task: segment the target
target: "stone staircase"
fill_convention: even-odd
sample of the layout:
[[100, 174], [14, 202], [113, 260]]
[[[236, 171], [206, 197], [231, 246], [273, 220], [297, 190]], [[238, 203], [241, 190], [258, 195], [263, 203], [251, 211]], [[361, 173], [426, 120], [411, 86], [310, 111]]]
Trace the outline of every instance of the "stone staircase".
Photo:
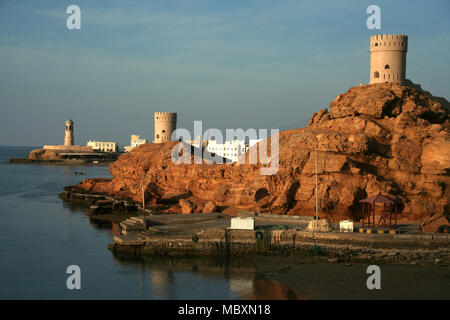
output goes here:
[[120, 223], [121, 236], [114, 236], [113, 240], [115, 243], [124, 244], [122, 243], [133, 244], [141, 244], [149, 240], [151, 236], [157, 229], [151, 227], [147, 227], [147, 222], [145, 218], [141, 216], [136, 216], [125, 220]]
[[124, 235], [130, 234], [130, 232], [137, 232], [144, 231], [146, 228], [147, 223], [144, 217], [140, 217], [136, 216], [137, 217], [132, 217], [121, 222], [120, 223], [121, 234]]
[[137, 239], [142, 241], [146, 241], [150, 240], [151, 236], [151, 234], [148, 230], [144, 230], [137, 233]]

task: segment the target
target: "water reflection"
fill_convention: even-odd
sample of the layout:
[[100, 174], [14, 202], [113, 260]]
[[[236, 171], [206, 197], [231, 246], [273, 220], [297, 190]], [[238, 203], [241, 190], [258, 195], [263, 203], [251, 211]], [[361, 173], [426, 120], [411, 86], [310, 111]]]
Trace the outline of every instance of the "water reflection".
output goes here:
[[235, 257], [231, 258], [221, 257], [171, 257], [151, 256], [138, 259], [133, 259], [115, 254], [114, 257], [115, 262], [138, 270], [145, 274], [149, 274], [145, 278], [149, 279], [151, 283], [151, 295], [157, 299], [172, 299], [176, 298], [172, 295], [182, 283], [179, 280], [178, 274], [187, 273], [206, 279], [210, 279], [225, 280], [229, 291], [234, 299], [280, 299], [284, 300], [289, 299], [299, 299], [299, 297], [295, 292], [285, 285], [277, 281], [266, 279], [252, 259], [248, 258]]
[[[232, 297], [238, 299], [268, 299], [272, 300], [279, 299], [299, 299], [298, 295], [292, 289], [277, 281], [266, 279], [255, 261], [251, 258], [235, 257], [172, 257], [150, 256], [139, 258], [118, 253], [113, 255], [114, 261], [142, 274], [140, 284], [143, 298], [145, 295], [146, 281], [150, 281], [151, 296], [155, 299], [177, 299], [174, 294], [179, 286], [183, 285], [179, 279], [178, 274], [188, 274], [205, 279], [213, 279], [225, 282]], [[119, 223], [89, 219], [91, 225], [98, 229], [108, 229], [112, 235], [120, 235]]]

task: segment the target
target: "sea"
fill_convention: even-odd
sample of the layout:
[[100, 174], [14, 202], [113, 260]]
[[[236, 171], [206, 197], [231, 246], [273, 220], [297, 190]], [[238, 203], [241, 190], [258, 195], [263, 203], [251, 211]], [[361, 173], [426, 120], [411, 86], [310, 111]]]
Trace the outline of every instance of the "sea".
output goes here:
[[[305, 262], [298, 258], [275, 257], [243, 258], [223, 258], [213, 257], [193, 258], [147, 257], [140, 259], [127, 259], [115, 257], [108, 247], [113, 237], [111, 224], [90, 219], [83, 208], [75, 207], [61, 200], [58, 196], [64, 186], [76, 184], [82, 179], [94, 177], [110, 177], [109, 166], [89, 166], [22, 164], [7, 163], [10, 158], [26, 157], [29, 151], [37, 147], [4, 147], [0, 148], [0, 299], [177, 299], [181, 300], [204, 299], [228, 300], [233, 299], [399, 299], [419, 298], [449, 299], [450, 269], [446, 266], [431, 266], [427, 267], [388, 265], [381, 266], [381, 289], [369, 289], [366, 282], [369, 277], [367, 264], [353, 264], [318, 262]], [[79, 288], [70, 287], [72, 273], [70, 265], [79, 268]], [[86, 175], [76, 175], [85, 169]]]

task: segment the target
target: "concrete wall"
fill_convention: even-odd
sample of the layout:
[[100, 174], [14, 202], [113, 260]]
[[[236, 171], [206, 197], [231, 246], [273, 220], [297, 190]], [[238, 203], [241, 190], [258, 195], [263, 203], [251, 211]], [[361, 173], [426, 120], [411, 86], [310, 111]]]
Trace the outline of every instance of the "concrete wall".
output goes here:
[[58, 151], [63, 151], [82, 152], [93, 152], [92, 147], [86, 146], [77, 146], [55, 145], [45, 145], [44, 144], [43, 149]]
[[175, 112], [155, 112], [154, 115], [155, 134], [154, 143], [160, 143], [168, 141], [171, 141], [171, 136], [174, 130], [176, 129], [177, 115]]
[[406, 57], [408, 41], [408, 35], [392, 34], [389, 35], [375, 35], [370, 38], [370, 84], [375, 83], [383, 83], [390, 82], [401, 83], [405, 81], [406, 75]]

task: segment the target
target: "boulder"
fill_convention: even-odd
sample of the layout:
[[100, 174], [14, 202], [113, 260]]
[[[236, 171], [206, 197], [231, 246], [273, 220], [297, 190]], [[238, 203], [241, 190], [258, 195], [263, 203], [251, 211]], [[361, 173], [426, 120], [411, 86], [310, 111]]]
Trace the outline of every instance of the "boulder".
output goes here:
[[310, 221], [306, 229], [304, 230], [308, 231], [313, 232], [311, 231], [320, 232], [331, 232], [332, 230], [331, 226], [327, 220], [325, 219], [315, 220], [315, 219]]
[[208, 201], [204, 206], [202, 209], [202, 213], [212, 213], [216, 211], [217, 209], [216, 205], [212, 201]]
[[420, 224], [419, 224], [422, 231], [427, 232], [446, 232], [444, 231], [449, 229], [447, 228], [442, 228], [445, 226], [450, 227], [450, 223], [448, 218], [444, 215], [440, 214], [436, 214], [434, 215], [429, 217], [425, 217], [421, 219]]
[[179, 205], [181, 208], [181, 213], [184, 214], [189, 214], [194, 212], [195, 208], [194, 204], [190, 201], [185, 199], [180, 199], [179, 201]]

